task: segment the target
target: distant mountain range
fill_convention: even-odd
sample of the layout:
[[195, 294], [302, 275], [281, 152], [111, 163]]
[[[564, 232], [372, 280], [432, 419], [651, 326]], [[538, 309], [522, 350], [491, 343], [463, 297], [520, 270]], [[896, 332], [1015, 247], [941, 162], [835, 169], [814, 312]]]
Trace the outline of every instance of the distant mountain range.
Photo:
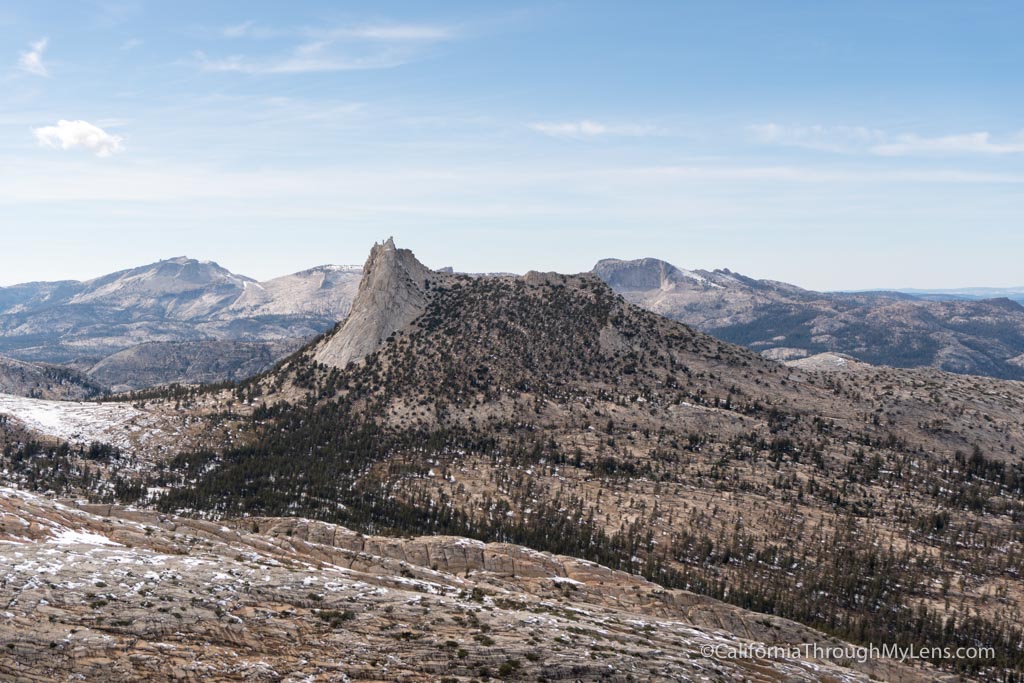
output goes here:
[[[324, 265], [263, 282], [230, 271], [213, 262], [178, 257], [85, 281], [37, 282], [0, 288], [0, 358], [0, 392], [52, 398], [85, 398], [109, 389], [120, 391], [172, 383], [205, 383], [241, 379], [263, 371], [348, 316], [364, 267]], [[824, 352], [840, 353], [873, 364], [907, 367], [929, 366], [953, 372], [1024, 380], [1024, 309], [1014, 297], [1024, 299], [1024, 289], [987, 289], [844, 292], [816, 292], [778, 281], [752, 279], [728, 270], [685, 270], [659, 259], [601, 260], [592, 272], [631, 302], [725, 340], [750, 347], [775, 360], [790, 361]], [[372, 319], [373, 311], [360, 311], [359, 319]], [[376, 302], [379, 306], [395, 308], [397, 302]]]
[[777, 360], [790, 360], [824, 352], [842, 353], [872, 364], [905, 367], [929, 366], [956, 373], [984, 375], [1007, 379], [1024, 379], [1024, 306], [1010, 298], [968, 299], [967, 293], [985, 290], [962, 290], [963, 297], [940, 297], [935, 291], [926, 297], [900, 292], [815, 292], [782, 282], [752, 279], [728, 270], [685, 270], [655, 258], [626, 261], [608, 258], [597, 263], [593, 272], [629, 301], [730, 342], [747, 346]]
[[85, 281], [39, 282], [0, 288], [0, 354], [29, 363], [64, 364], [107, 386], [122, 390], [172, 382], [214, 381], [240, 378], [260, 371], [313, 336], [327, 330], [346, 315], [361, 275], [361, 267], [326, 265], [262, 282], [233, 273], [212, 262], [179, 257]]
[[1007, 298], [1024, 304], [1024, 286], [1007, 288], [988, 288], [984, 287], [951, 289], [900, 289], [899, 291], [919, 298], [933, 300], [973, 300], [999, 298]]

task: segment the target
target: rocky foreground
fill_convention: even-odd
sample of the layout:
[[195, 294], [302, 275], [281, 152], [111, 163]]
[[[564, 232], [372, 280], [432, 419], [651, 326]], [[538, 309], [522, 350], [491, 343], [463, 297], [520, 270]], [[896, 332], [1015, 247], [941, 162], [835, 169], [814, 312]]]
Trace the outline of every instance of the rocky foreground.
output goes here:
[[842, 644], [792, 622], [752, 613], [683, 591], [667, 591], [640, 578], [580, 560], [535, 552], [521, 547], [449, 537], [401, 539], [362, 536], [341, 527], [300, 519], [260, 518], [225, 525], [115, 507], [58, 502], [5, 487], [0, 490], [0, 596], [4, 603], [0, 625], [0, 679], [26, 681], [83, 680], [108, 681], [468, 681], [472, 680], [625, 681], [634, 680], [781, 681], [943, 680], [937, 672], [884, 661], [743, 660], [708, 656], [706, 646], [761, 642]]

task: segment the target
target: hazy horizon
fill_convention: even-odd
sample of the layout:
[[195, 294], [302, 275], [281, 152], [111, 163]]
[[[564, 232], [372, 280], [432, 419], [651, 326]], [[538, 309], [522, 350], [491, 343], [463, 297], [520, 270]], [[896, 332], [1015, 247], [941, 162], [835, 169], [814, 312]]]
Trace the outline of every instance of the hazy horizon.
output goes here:
[[6, 92], [0, 107], [0, 235], [0, 283], [89, 278], [186, 253], [262, 280], [326, 263], [362, 263], [372, 243], [391, 235], [427, 264], [475, 271], [588, 270], [598, 259], [655, 257], [688, 269], [722, 268], [819, 290], [1002, 288], [1019, 286], [1024, 243], [1024, 110], [1019, 82], [1024, 46], [1015, 33], [1024, 9], [1014, 2], [869, 2], [852, 4], [666, 3], [519, 2], [490, 7], [471, 2], [334, 4], [329, 2], [218, 4], [109, 0], [52, 7], [16, 0], [0, 8], [0, 77]]

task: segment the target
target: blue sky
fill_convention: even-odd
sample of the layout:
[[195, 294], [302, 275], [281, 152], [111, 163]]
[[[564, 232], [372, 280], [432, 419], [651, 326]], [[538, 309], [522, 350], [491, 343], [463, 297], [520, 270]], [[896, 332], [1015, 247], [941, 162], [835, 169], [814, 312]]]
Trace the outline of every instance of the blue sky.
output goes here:
[[1024, 41], [1018, 39], [1024, 8], [1016, 2], [478, 2], [14, 2], [0, 7], [0, 285], [39, 279], [85, 278], [179, 254], [212, 260], [239, 272], [264, 279], [323, 263], [361, 263], [373, 242], [392, 235], [429, 265], [477, 271], [588, 270], [598, 258], [657, 256], [689, 269], [721, 267], [816, 288], [1005, 286], [1024, 284]]

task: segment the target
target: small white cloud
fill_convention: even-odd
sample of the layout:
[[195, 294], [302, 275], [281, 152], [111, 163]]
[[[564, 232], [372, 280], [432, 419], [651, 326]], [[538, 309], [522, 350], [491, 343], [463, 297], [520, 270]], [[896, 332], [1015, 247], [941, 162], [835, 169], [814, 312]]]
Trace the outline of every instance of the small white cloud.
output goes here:
[[121, 46], [121, 50], [125, 51], [129, 51], [134, 49], [142, 45], [143, 41], [140, 39], [135, 38], [131, 38], [123, 42]]
[[30, 50], [21, 53], [18, 64], [23, 71], [36, 75], [46, 77], [50, 75], [46, 66], [43, 62], [43, 54], [48, 45], [48, 38], [43, 38], [30, 44]]
[[555, 137], [580, 138], [591, 138], [601, 136], [642, 136], [655, 134], [658, 130], [651, 126], [622, 124], [618, 125], [606, 124], [589, 120], [582, 120], [573, 122], [541, 122], [530, 124], [530, 128], [543, 134]]
[[61, 120], [54, 126], [49, 126], [33, 129], [34, 134], [40, 144], [45, 146], [67, 150], [74, 149], [83, 149], [91, 151], [100, 157], [108, 157], [123, 150], [122, 138], [108, 133], [99, 127], [85, 121], [79, 120], [73, 121]]

